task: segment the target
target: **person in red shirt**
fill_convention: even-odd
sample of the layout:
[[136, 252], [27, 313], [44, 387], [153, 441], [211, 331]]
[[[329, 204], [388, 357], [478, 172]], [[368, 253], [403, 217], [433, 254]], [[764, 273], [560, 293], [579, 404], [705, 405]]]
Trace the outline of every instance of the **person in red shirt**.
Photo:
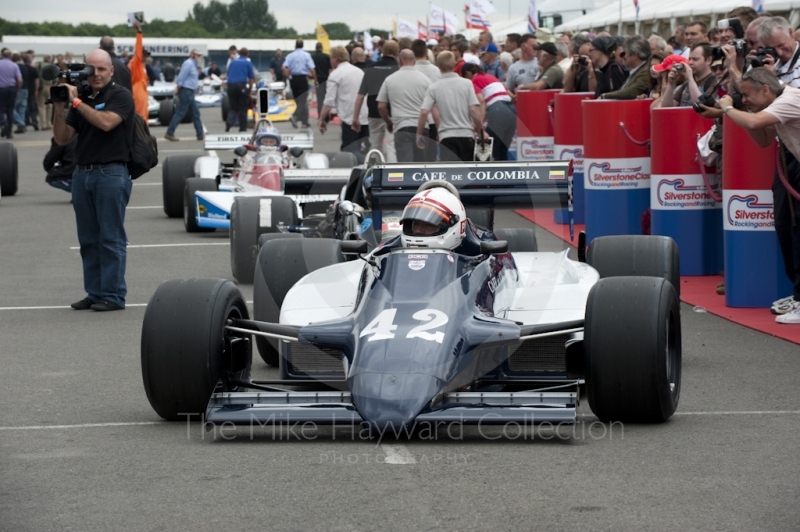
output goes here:
[[487, 124], [486, 130], [494, 140], [492, 154], [494, 161], [507, 161], [508, 149], [516, 131], [516, 112], [511, 100], [511, 96], [503, 83], [494, 76], [485, 74], [481, 66], [470, 63], [462, 65], [461, 76], [472, 81], [480, 106], [481, 115]]
[[454, 71], [457, 75], [462, 76], [462, 66], [467, 63], [463, 58], [463, 53], [469, 48], [466, 42], [462, 40], [454, 40], [450, 45], [450, 50], [454, 55], [456, 62], [454, 69]]

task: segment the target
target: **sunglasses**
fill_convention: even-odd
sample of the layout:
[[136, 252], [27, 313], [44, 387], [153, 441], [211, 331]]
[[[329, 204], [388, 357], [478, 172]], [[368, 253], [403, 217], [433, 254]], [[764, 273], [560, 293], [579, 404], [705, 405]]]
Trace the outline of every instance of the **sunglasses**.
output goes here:
[[712, 69], [712, 71], [721, 71], [719, 72], [726, 70], [726, 67], [723, 65], [720, 65], [711, 67]]

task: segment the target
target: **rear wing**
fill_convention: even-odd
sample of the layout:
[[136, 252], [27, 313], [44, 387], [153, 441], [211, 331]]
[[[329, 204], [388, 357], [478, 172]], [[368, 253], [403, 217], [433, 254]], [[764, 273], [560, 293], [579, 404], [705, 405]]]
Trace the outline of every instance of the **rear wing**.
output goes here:
[[352, 170], [350, 169], [335, 169], [290, 169], [284, 170], [284, 177], [285, 193], [289, 195], [334, 194], [338, 195], [344, 186], [348, 183]]
[[364, 186], [371, 199], [372, 208], [376, 210], [396, 210], [404, 207], [423, 183], [434, 180], [444, 180], [454, 185], [459, 191], [462, 203], [468, 207], [508, 208], [567, 208], [570, 194], [569, 179], [572, 169], [570, 161], [523, 162], [515, 161], [502, 162], [474, 163], [380, 164], [368, 169], [364, 177]]
[[[206, 135], [204, 147], [207, 150], [231, 150], [246, 144], [250, 144], [253, 140], [253, 133], [239, 133], [237, 134], [224, 134]], [[313, 133], [310, 129], [289, 133], [281, 133], [282, 144], [290, 148], [297, 147], [307, 150], [313, 149], [314, 143]]]

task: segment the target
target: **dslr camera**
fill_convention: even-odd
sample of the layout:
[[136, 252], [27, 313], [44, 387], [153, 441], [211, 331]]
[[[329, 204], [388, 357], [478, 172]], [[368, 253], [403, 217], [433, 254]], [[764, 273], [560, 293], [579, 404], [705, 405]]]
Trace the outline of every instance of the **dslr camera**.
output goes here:
[[[712, 95], [704, 93], [699, 97], [698, 102], [694, 103], [692, 107], [696, 113], [702, 113], [704, 110], [699, 106], [702, 105], [709, 107], [715, 107], [716, 101]], [[741, 93], [732, 93], [730, 95], [733, 101], [733, 107], [738, 110], [743, 110], [744, 107]]]
[[761, 67], [765, 65], [764, 61], [767, 56], [771, 56], [775, 60], [777, 60], [777, 52], [774, 48], [770, 47], [763, 47], [758, 49], [754, 58], [752, 58], [750, 64], [752, 68]]
[[[94, 67], [80, 63], [72, 63], [67, 65], [67, 69], [62, 71], [55, 65], [48, 65], [42, 69], [41, 75], [44, 80], [49, 81], [54, 81], [60, 79], [69, 84], [78, 87], [80, 96], [91, 92], [88, 82], [88, 78], [94, 74]], [[69, 92], [67, 86], [54, 84], [51, 88], [51, 96], [50, 98], [52, 102], [67, 102], [69, 99]]]
[[[729, 43], [735, 48], [738, 57], [745, 57], [749, 52], [747, 41], [742, 38], [740, 39], [735, 39]], [[723, 60], [726, 58], [725, 54], [721, 46], [712, 46], [711, 49], [712, 61]]]
[[581, 56], [581, 57], [578, 58], [578, 64], [581, 66], [587, 66], [588, 64], [588, 62], [586, 58]]

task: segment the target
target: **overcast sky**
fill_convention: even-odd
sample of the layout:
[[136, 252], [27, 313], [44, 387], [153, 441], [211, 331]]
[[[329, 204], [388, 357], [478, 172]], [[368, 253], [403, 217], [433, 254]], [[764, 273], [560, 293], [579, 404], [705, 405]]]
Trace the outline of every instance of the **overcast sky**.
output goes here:
[[[2, 0], [3, 8], [0, 14], [5, 20], [27, 22], [58, 21], [72, 23], [89, 22], [112, 25], [127, 21], [126, 13], [130, 11], [144, 11], [146, 19], [157, 18], [168, 20], [183, 20], [194, 4], [196, 0], [139, 0], [132, 2], [116, 0], [99, 1], [95, 0]], [[373, 27], [391, 30], [392, 20], [398, 16], [413, 22], [418, 20], [424, 22], [430, 3], [426, 0], [404, 0], [400, 2], [388, 2], [384, 0], [360, 1], [344, 0], [339, 2], [328, 0], [308, 0], [269, 1], [271, 11], [277, 18], [280, 27], [291, 26], [303, 33], [311, 32], [317, 23], [344, 22], [355, 30]], [[498, 11], [490, 15], [490, 20], [498, 22], [507, 19], [510, 5], [512, 18], [526, 16], [528, 0], [493, 0]], [[463, 9], [468, 0], [434, 0], [435, 4], [457, 14], [463, 25]]]

